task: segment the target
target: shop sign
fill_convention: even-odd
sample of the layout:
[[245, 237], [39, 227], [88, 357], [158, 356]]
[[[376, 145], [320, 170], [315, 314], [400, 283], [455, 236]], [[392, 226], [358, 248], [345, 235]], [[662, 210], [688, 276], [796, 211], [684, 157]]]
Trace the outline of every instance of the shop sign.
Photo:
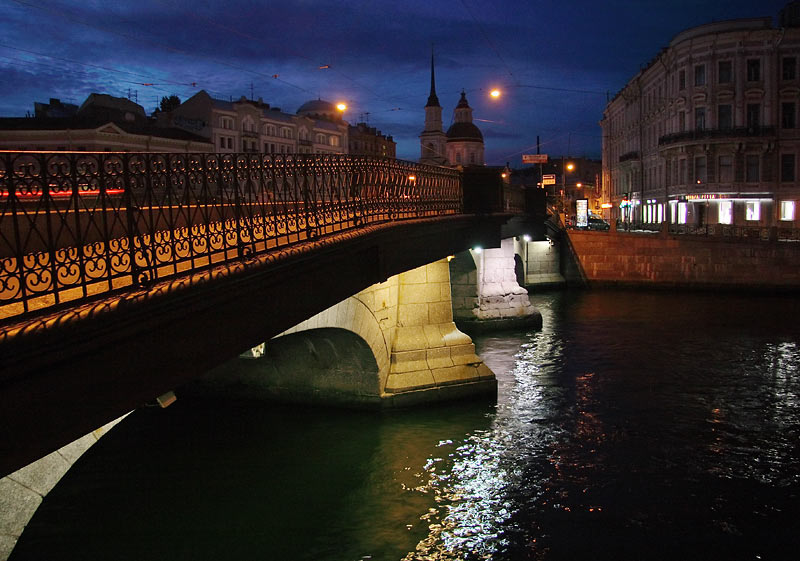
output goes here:
[[730, 197], [730, 196], [726, 194], [712, 193], [707, 193], [703, 194], [689, 194], [684, 198], [688, 201], [703, 200], [709, 200], [726, 199]]

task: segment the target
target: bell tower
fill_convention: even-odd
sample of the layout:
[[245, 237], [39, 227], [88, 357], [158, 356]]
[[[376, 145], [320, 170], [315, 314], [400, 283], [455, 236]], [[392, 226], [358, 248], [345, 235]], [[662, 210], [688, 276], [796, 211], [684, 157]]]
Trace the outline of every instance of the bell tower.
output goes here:
[[442, 110], [435, 89], [435, 79], [434, 56], [432, 48], [431, 59], [431, 87], [430, 92], [425, 109], [425, 126], [424, 130], [420, 135], [421, 150], [420, 163], [439, 165], [447, 165], [446, 148], [446, 136], [443, 130], [442, 117]]

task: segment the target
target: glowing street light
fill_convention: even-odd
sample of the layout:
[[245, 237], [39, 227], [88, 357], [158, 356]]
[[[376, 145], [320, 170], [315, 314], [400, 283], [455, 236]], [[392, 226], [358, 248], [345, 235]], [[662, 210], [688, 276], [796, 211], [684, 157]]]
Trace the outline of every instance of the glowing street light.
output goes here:
[[490, 91], [490, 95], [491, 97], [496, 99], [500, 97], [501, 96], [501, 92], [499, 89], [495, 88]]
[[566, 165], [566, 169], [569, 171], [573, 171], [575, 167], [573, 163], [571, 162]]
[[347, 109], [347, 105], [345, 103], [341, 102], [337, 104], [336, 107], [339, 111], [343, 112]]

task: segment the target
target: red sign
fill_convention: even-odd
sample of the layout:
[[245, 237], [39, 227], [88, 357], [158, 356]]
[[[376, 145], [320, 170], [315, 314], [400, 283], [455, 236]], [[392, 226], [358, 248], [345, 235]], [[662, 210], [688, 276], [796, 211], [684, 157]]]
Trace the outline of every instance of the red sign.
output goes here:
[[540, 164], [547, 163], [548, 159], [548, 155], [544, 154], [522, 154], [522, 164]]

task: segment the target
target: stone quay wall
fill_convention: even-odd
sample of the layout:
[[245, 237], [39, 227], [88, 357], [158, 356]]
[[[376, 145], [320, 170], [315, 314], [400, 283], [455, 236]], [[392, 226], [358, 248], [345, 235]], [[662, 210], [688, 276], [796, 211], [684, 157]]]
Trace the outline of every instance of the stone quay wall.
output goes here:
[[651, 287], [681, 287], [707, 289], [721, 288], [730, 289], [752, 289], [790, 291], [800, 290], [800, 243], [677, 235], [584, 231], [570, 230], [566, 234], [562, 251], [569, 253], [576, 267], [572, 267], [567, 279], [571, 283], [584, 283], [590, 286], [609, 285]]

